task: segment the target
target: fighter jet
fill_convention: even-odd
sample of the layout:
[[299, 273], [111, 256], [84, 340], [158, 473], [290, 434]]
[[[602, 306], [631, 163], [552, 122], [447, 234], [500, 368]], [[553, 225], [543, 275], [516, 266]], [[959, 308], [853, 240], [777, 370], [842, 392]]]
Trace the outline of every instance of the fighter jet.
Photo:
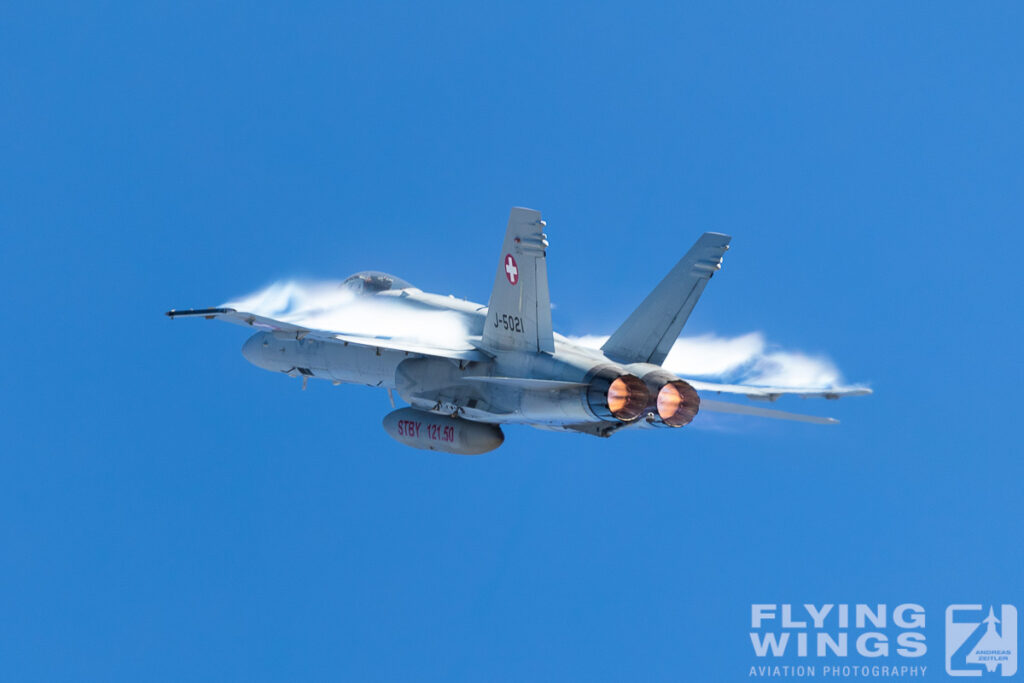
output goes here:
[[720, 384], [679, 377], [661, 367], [711, 277], [719, 270], [732, 237], [710, 232], [703, 235], [599, 350], [581, 346], [553, 331], [546, 262], [548, 241], [540, 211], [512, 208], [488, 306], [423, 291], [392, 275], [368, 270], [351, 276], [341, 285], [369, 304], [458, 314], [468, 332], [444, 343], [307, 326], [228, 307], [168, 311], [169, 318], [194, 317], [227, 321], [258, 331], [243, 344], [243, 356], [256, 366], [295, 377], [322, 379], [380, 387], [396, 393], [408, 404], [383, 418], [384, 430], [397, 441], [416, 448], [470, 455], [492, 451], [505, 441], [501, 425], [523, 424], [538, 428], [608, 437], [624, 429], [673, 429], [687, 425], [703, 410], [827, 424], [837, 420], [709, 399], [710, 394], [729, 394], [770, 402], [783, 395], [830, 398], [871, 393], [861, 388], [835, 390]]

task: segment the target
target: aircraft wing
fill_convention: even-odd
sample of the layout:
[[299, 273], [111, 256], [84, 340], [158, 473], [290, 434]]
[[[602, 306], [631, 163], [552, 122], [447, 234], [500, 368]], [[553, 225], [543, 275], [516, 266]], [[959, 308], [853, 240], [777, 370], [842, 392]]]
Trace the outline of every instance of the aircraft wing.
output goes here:
[[315, 330], [251, 313], [238, 311], [232, 308], [225, 308], [192, 309], [179, 311], [172, 309], [165, 314], [172, 319], [183, 317], [201, 317], [207, 319], [217, 319], [264, 331], [283, 333], [298, 339], [313, 336], [317, 338], [328, 338], [332, 333], [325, 331]]
[[483, 360], [487, 357], [475, 348], [456, 349], [420, 344], [393, 337], [377, 337], [313, 329], [263, 316], [230, 308], [223, 307], [203, 309], [172, 310], [165, 314], [172, 319], [183, 317], [201, 317], [207, 319], [216, 319], [289, 338], [302, 339], [308, 337], [331, 343], [353, 344], [374, 348], [381, 348], [402, 351], [413, 354], [463, 360]]
[[798, 396], [802, 398], [816, 398], [837, 399], [842, 397], [866, 395], [873, 393], [871, 389], [864, 387], [846, 387], [826, 389], [816, 388], [804, 388], [725, 384], [721, 384], [692, 379], [682, 378], [700, 393], [709, 392], [742, 395], [748, 398], [756, 400], [774, 401], [781, 396], [788, 395]]
[[804, 422], [816, 424], [837, 424], [838, 420], [828, 417], [821, 417], [792, 413], [755, 406], [731, 403], [706, 399], [702, 399], [700, 405], [700, 411], [718, 412], [745, 415]]

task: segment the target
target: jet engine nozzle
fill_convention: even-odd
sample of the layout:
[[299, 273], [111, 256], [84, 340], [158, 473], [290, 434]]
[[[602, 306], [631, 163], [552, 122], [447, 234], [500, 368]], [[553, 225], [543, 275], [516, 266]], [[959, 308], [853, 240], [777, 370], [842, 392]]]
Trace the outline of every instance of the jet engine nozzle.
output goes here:
[[659, 367], [649, 365], [638, 364], [627, 367], [629, 370], [641, 376], [649, 391], [650, 400], [644, 411], [647, 423], [652, 427], [666, 427], [673, 428], [685, 426], [693, 420], [699, 411], [700, 397], [693, 387], [685, 381]]
[[603, 419], [630, 422], [640, 418], [650, 401], [650, 393], [644, 381], [634, 375], [621, 373], [612, 368], [605, 368], [594, 376], [587, 391], [587, 400], [590, 407], [598, 417]]
[[691, 385], [682, 380], [673, 380], [661, 387], [656, 398], [656, 406], [658, 415], [666, 425], [673, 427], [681, 427], [690, 423], [699, 411], [700, 399], [697, 393]]

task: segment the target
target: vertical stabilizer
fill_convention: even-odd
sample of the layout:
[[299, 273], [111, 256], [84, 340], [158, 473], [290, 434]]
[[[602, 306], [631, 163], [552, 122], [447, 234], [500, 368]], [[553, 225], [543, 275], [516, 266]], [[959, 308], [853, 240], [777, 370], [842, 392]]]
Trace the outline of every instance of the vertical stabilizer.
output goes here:
[[660, 365], [665, 359], [712, 275], [719, 269], [725, 252], [731, 240], [731, 236], [715, 233], [704, 233], [693, 246], [601, 348], [609, 357], [628, 362], [642, 362]]
[[482, 343], [487, 349], [543, 352], [554, 352], [554, 345], [546, 265], [546, 249], [548, 245], [540, 212], [518, 207], [511, 210], [509, 220], [490, 299], [488, 318], [484, 325]]

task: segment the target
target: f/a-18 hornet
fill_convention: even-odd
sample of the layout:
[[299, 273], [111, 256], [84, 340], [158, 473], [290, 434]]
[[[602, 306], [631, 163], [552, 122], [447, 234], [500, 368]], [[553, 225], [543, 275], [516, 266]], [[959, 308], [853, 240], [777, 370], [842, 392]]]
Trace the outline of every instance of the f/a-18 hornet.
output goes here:
[[727, 234], [705, 233], [599, 350], [581, 346], [553, 331], [546, 265], [547, 238], [539, 211], [513, 207], [510, 217], [488, 306], [422, 291], [395, 276], [369, 271], [353, 275], [342, 284], [360, 298], [380, 306], [402, 304], [416, 309], [453, 312], [464, 320], [467, 332], [455, 343], [429, 344], [411, 337], [377, 336], [309, 327], [227, 307], [167, 312], [167, 316], [218, 319], [260, 330], [243, 345], [243, 356], [258, 367], [295, 376], [380, 387], [396, 393], [410, 405], [389, 413], [382, 422], [387, 433], [401, 443], [418, 448], [462, 454], [480, 454], [503, 444], [502, 424], [524, 424], [543, 429], [580, 432], [606, 438], [623, 429], [679, 428], [691, 423], [700, 409], [826, 424], [836, 420], [702, 398], [701, 393], [728, 394], [771, 401], [784, 394], [827, 398], [870, 393], [870, 389], [822, 389], [719, 384], [679, 377], [661, 367], [713, 273], [719, 270], [731, 238]]

